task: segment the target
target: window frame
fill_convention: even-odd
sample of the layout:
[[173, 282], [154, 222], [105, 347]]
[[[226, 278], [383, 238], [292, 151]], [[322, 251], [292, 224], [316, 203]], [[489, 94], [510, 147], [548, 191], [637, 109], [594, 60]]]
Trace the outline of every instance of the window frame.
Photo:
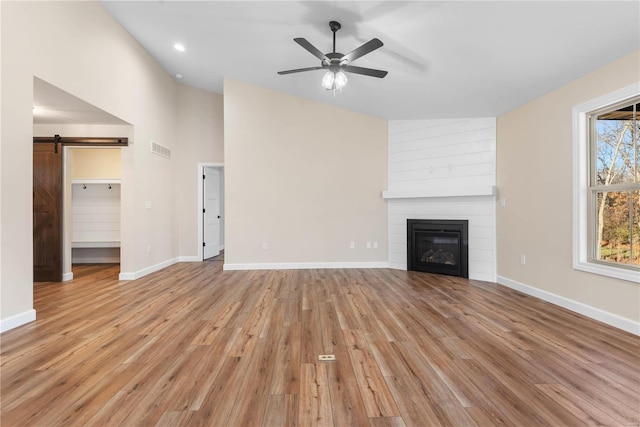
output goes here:
[[595, 186], [591, 185], [592, 164], [591, 160], [593, 147], [589, 140], [591, 122], [589, 118], [593, 113], [605, 109], [610, 108], [640, 96], [640, 82], [638, 82], [613, 92], [606, 94], [573, 107], [572, 111], [573, 121], [573, 168], [574, 174], [573, 185], [574, 189], [573, 200], [573, 269], [639, 283], [640, 283], [640, 270], [633, 266], [618, 265], [608, 262], [594, 259], [593, 247], [595, 238], [591, 220], [594, 214], [591, 210], [595, 203], [592, 196]]

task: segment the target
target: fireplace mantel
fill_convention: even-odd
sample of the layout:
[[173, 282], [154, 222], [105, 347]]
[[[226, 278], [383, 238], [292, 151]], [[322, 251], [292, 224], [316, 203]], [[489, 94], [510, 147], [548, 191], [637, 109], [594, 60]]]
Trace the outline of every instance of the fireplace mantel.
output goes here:
[[398, 199], [421, 198], [431, 198], [482, 196], [493, 196], [497, 193], [494, 185], [484, 185], [482, 186], [467, 186], [463, 188], [435, 188], [416, 190], [387, 190], [382, 192], [382, 199]]

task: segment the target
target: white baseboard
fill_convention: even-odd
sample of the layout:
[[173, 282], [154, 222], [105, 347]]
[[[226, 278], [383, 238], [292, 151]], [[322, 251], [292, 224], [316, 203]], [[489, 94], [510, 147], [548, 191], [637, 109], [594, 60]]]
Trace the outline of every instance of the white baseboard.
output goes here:
[[316, 263], [310, 262], [308, 263], [239, 263], [231, 264], [226, 262], [223, 266], [223, 270], [277, 270], [300, 269], [348, 269], [371, 268], [389, 268], [389, 262], [318, 262]]
[[13, 316], [0, 320], [0, 333], [10, 330], [36, 320], [36, 311], [33, 309], [31, 309]]
[[73, 272], [69, 272], [71, 273], [64, 273], [63, 276], [62, 280], [63, 282], [73, 280], [74, 274], [73, 276]]
[[640, 323], [630, 319], [622, 317], [595, 307], [584, 304], [522, 283], [501, 276], [497, 276], [497, 283], [519, 291], [528, 295], [530, 295], [588, 317], [639, 336], [640, 336]]
[[130, 280], [135, 280], [162, 269], [177, 263], [179, 262], [178, 258], [173, 258], [154, 265], [135, 272], [121, 272], [119, 275], [119, 280], [125, 281]]
[[[474, 280], [491, 282], [493, 283], [497, 281], [494, 275], [488, 274], [483, 273], [475, 274], [469, 273], [469, 280]], [[405, 263], [389, 262], [388, 268], [392, 269], [401, 270], [407, 270], [407, 264]]]
[[178, 262], [202, 262], [203, 260], [197, 256], [182, 256], [178, 257]]
[[407, 270], [407, 266], [406, 263], [401, 263], [389, 262], [388, 267], [392, 269], [401, 270]]

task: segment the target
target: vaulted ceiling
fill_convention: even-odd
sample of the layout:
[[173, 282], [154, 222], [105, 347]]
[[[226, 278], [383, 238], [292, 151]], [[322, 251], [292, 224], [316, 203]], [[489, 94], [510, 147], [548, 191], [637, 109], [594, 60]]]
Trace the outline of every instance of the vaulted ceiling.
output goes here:
[[[233, 78], [302, 97], [389, 119], [495, 116], [510, 110], [640, 48], [640, 2], [628, 1], [276, 1], [102, 1], [102, 5], [173, 75], [180, 74], [182, 83], [222, 94], [224, 77]], [[341, 93], [326, 91], [320, 86], [323, 70], [280, 76], [276, 71], [320, 65], [320, 61], [293, 41], [294, 37], [303, 37], [324, 52], [331, 52], [330, 20], [338, 20], [343, 26], [337, 34], [337, 51], [346, 53], [375, 37], [383, 41], [383, 47], [357, 60], [354, 65], [390, 71], [383, 80], [349, 73], [349, 83]], [[172, 47], [181, 42], [187, 50], [179, 52]]]
[[[640, 1], [237, 1], [119, 1], [101, 0], [102, 5], [172, 76], [181, 75], [180, 83], [219, 93], [223, 93], [223, 78], [233, 78], [301, 97], [388, 119], [416, 119], [497, 116], [555, 89], [640, 48]], [[320, 65], [320, 61], [292, 40], [296, 37], [304, 37], [324, 53], [332, 50], [331, 20], [338, 20], [343, 26], [337, 33], [337, 51], [347, 53], [375, 37], [383, 41], [384, 46], [355, 61], [354, 65], [390, 71], [384, 79], [351, 74], [345, 90], [335, 93], [321, 88], [322, 70], [280, 76], [276, 71]], [[43, 82], [36, 82], [34, 104], [44, 106], [34, 117], [35, 123], [122, 123], [115, 118]], [[184, 53], [174, 50], [175, 42], [185, 45]]]

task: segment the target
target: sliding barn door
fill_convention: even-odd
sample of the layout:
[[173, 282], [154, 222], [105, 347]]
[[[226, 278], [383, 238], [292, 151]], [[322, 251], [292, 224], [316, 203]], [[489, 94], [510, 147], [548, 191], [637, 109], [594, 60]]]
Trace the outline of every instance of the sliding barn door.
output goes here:
[[33, 147], [33, 246], [34, 282], [51, 281], [62, 282], [62, 146], [58, 145], [56, 151], [54, 143], [35, 143]]

